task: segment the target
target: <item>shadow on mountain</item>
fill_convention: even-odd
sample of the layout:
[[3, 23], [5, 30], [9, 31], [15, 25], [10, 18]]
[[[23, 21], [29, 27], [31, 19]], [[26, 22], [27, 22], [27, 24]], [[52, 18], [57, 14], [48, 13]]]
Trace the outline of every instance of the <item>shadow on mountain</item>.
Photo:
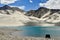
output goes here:
[[37, 22], [29, 22], [25, 23], [26, 25], [24, 26], [37, 26], [38, 25]]
[[60, 26], [60, 22], [58, 23], [56, 23], [55, 26]]

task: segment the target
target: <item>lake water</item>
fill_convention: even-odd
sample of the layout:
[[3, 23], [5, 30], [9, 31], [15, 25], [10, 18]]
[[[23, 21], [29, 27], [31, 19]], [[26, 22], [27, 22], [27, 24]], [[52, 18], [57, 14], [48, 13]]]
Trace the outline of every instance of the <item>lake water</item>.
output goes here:
[[[19, 27], [15, 27], [15, 29], [24, 31], [22, 32], [18, 32], [18, 34], [23, 36], [27, 36], [40, 37], [45, 37], [46, 34], [50, 34], [52, 38], [53, 37], [60, 37], [60, 27], [47, 27], [35, 26], [23, 26]], [[14, 28], [14, 27], [13, 26], [13, 28]]]
[[17, 30], [22, 30], [24, 31], [19, 33], [24, 36], [28, 36], [39, 37], [45, 37], [46, 34], [50, 34], [52, 38], [53, 37], [60, 37], [60, 27], [47, 27], [35, 26], [25, 26], [21, 27], [16, 27]]

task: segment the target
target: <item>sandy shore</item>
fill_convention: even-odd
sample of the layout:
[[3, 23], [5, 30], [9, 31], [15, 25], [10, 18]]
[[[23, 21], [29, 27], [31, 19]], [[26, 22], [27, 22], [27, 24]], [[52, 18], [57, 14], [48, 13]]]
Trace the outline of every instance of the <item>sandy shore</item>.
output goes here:
[[[23, 37], [11, 34], [14, 32], [21, 32], [19, 30], [13, 29], [12, 29], [0, 28], [0, 40], [47, 40], [46, 38], [36, 37]], [[50, 39], [49, 40], [53, 40], [51, 39]]]

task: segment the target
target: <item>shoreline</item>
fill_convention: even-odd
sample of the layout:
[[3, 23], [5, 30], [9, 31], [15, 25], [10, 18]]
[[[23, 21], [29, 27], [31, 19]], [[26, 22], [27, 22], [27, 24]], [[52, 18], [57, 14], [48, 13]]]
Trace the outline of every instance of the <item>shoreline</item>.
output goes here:
[[20, 32], [20, 31], [13, 29], [7, 29], [3, 28], [2, 30], [0, 27], [0, 40], [45, 40], [47, 38], [39, 37], [30, 37], [24, 36], [26, 37], [22, 36], [19, 36], [11, 34], [11, 33], [16, 32]]
[[4, 28], [8, 27], [6, 28], [10, 27], [14, 28], [15, 27], [26, 27], [30, 26], [35, 27], [60, 27], [60, 26], [48, 26], [36, 25], [32, 26], [34, 25], [26, 25], [16, 26], [12, 26], [8, 25], [10, 26], [0, 26], [0, 28]]

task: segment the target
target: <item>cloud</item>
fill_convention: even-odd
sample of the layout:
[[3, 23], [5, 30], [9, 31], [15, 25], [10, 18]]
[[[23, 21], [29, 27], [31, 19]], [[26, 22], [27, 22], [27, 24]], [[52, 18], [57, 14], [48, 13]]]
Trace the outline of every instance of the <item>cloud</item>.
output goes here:
[[28, 0], [31, 2], [29, 3], [33, 3], [33, 1], [32, 0]]
[[13, 7], [17, 7], [23, 10], [25, 9], [25, 6], [10, 6]]
[[44, 3], [39, 3], [40, 8], [41, 7], [44, 7]]
[[60, 9], [60, 0], [50, 0], [45, 3], [39, 3], [40, 6], [45, 7], [51, 9]]
[[18, 0], [0, 0], [0, 3], [3, 4], [7, 5], [13, 3], [14, 3]]
[[21, 7], [17, 7], [24, 10], [25, 8], [25, 6], [19, 6]]

